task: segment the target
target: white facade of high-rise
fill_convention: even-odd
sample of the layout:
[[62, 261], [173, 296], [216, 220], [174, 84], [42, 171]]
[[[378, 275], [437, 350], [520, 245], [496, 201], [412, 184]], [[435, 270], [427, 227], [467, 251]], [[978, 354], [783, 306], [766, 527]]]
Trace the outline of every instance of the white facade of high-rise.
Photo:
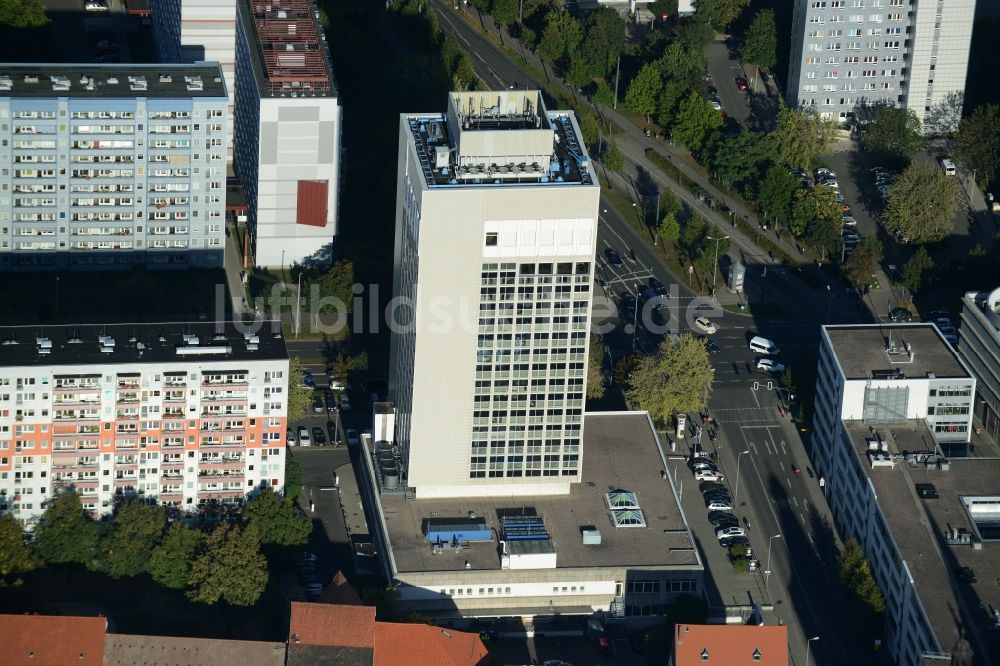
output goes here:
[[815, 109], [821, 116], [843, 122], [851, 121], [857, 104], [884, 102], [912, 109], [922, 122], [933, 107], [946, 101], [952, 93], [964, 93], [976, 0], [795, 0], [786, 101], [792, 106]]
[[546, 111], [537, 91], [451, 93], [446, 114], [401, 115], [397, 191], [394, 296], [412, 305], [412, 324], [393, 331], [389, 392], [397, 407], [396, 440], [402, 449], [406, 483], [421, 497], [560, 494], [579, 481], [593, 273], [600, 191], [572, 113]]
[[305, 262], [329, 263], [337, 227], [342, 121], [342, 108], [332, 69], [328, 47], [313, 6], [305, 0], [287, 0], [279, 6], [253, 4], [251, 0], [239, 0], [238, 13], [236, 91], [240, 101], [235, 112], [234, 169], [245, 191], [248, 205], [248, 229], [255, 265], [279, 267]]
[[235, 78], [236, 0], [156, 0], [152, 17], [158, 55], [163, 63], [192, 63], [204, 61], [214, 61], [220, 64], [230, 96], [228, 107], [227, 130], [227, 162], [232, 163], [232, 149]]

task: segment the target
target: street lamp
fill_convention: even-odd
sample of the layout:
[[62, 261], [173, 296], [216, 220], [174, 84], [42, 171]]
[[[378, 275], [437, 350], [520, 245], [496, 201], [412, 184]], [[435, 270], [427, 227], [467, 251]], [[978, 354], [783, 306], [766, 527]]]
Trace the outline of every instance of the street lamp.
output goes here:
[[738, 497], [740, 474], [739, 476], [740, 464], [740, 460], [741, 456], [750, 452], [749, 449], [738, 454], [737, 459], [737, 468], [735, 488], [735, 495], [734, 502], [738, 502]]
[[765, 572], [765, 588], [767, 588], [769, 580], [770, 572], [770, 561], [771, 547], [773, 539], [777, 538], [781, 538], [782, 535], [779, 533], [774, 535], [769, 538], [767, 558]]
[[828, 307], [826, 319], [827, 323], [829, 323], [832, 303], [832, 295], [831, 286], [827, 283], [826, 288], [828, 292]]
[[817, 641], [821, 638], [817, 634], [817, 636], [807, 639], [807, 653], [806, 666], [808, 666], [810, 661], [810, 652], [811, 642]]
[[719, 241], [727, 239], [731, 237], [727, 235], [719, 237], [709, 237], [706, 239], [716, 241], [715, 258], [713, 269], [713, 286], [712, 293], [714, 299], [715, 297], [716, 284], [718, 261]]

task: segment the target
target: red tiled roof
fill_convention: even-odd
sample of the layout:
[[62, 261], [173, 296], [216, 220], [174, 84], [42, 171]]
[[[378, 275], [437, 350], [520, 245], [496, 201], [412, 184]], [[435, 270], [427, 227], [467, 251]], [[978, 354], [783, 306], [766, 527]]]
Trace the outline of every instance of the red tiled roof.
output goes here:
[[362, 601], [341, 571], [338, 570], [331, 582], [322, 593], [318, 600], [319, 603], [342, 605], [363, 605]]
[[374, 666], [423, 666], [430, 664], [445, 666], [475, 666], [484, 661], [487, 655], [487, 649], [477, 634], [421, 624], [410, 624], [377, 622], [375, 630]]
[[23, 615], [0, 615], [0, 663], [7, 665], [73, 664], [103, 666], [105, 635], [107, 623], [105, 617], [82, 617]]
[[366, 606], [338, 605], [292, 602], [291, 607], [289, 642], [314, 645], [373, 648], [375, 639], [375, 608]]
[[678, 624], [675, 629], [674, 650], [676, 666], [788, 666], [787, 626], [707, 625], [688, 625]]

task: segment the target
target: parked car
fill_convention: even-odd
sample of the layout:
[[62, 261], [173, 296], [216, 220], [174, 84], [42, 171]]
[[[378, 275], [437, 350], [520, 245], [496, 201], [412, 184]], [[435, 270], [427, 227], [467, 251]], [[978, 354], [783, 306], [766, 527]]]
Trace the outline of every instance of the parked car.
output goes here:
[[324, 395], [324, 397], [326, 404], [326, 408], [328, 412], [335, 412], [339, 409], [336, 397], [331, 391], [327, 391]]
[[717, 332], [718, 328], [711, 320], [704, 316], [700, 316], [695, 319], [695, 326], [706, 334], [713, 334]]
[[977, 582], [977, 577], [973, 569], [967, 566], [963, 566], [956, 569], [956, 576], [959, 582], [967, 584], [973, 584]]
[[310, 388], [315, 388], [315, 379], [312, 373], [308, 371], [304, 371], [302, 380], [304, 385]]
[[827, 168], [817, 168], [814, 173], [815, 177], [819, 182], [819, 180], [836, 179], [838, 175], [833, 171]]
[[611, 266], [616, 267], [623, 267], [623, 262], [620, 255], [614, 249], [609, 247], [605, 251], [605, 257], [607, 261]]
[[109, 6], [106, 0], [87, 0], [84, 6], [86, 12], [105, 12], [109, 11]]
[[734, 507], [732, 502], [723, 500], [712, 500], [707, 506], [708, 511], [724, 511], [729, 512], [733, 511]]
[[780, 363], [771, 359], [764, 358], [757, 360], [757, 369], [775, 373], [782, 373], [786, 368]]
[[718, 100], [713, 99], [708, 103], [710, 103], [713, 109], [717, 111], [722, 111], [723, 109], [722, 105], [721, 104]]
[[737, 88], [742, 92], [748, 92], [749, 88], [748, 82], [745, 78], [737, 77], [735, 81]]
[[749, 539], [745, 536], [735, 536], [731, 537], [726, 537], [719, 540], [720, 544], [727, 549], [737, 545], [741, 545], [749, 547]]
[[856, 219], [851, 215], [846, 214], [842, 216], [842, 222], [844, 226], [849, 227], [856, 227], [858, 223]]
[[702, 471], [708, 471], [717, 472], [718, 468], [713, 464], [709, 462], [705, 461], [697, 461], [689, 463], [689, 467], [691, 468], [693, 472]]
[[357, 430], [351, 429], [347, 429], [346, 434], [347, 445], [360, 445], [360, 438]]
[[313, 412], [318, 413], [322, 413], [325, 411], [325, 407], [322, 395], [314, 395], [312, 405]]
[[351, 411], [351, 405], [349, 397], [346, 392], [340, 394], [339, 398], [339, 402], [340, 410], [344, 412]]
[[706, 507], [715, 502], [720, 502], [733, 503], [733, 498], [727, 493], [723, 493], [713, 493], [705, 495], [704, 500]]
[[327, 442], [327, 439], [325, 434], [321, 428], [317, 426], [312, 428], [312, 438], [314, 443], [318, 446], [325, 446]]
[[717, 343], [710, 339], [706, 339], [706, 348], [709, 353], [718, 353], [722, 350]]
[[726, 486], [720, 483], [712, 482], [704, 482], [699, 484], [699, 491], [702, 493], [707, 493], [717, 489], [726, 490], [727, 488]]
[[655, 277], [651, 277], [648, 282], [649, 286], [653, 291], [657, 295], [667, 295], [668, 291], [666, 287]]
[[740, 526], [740, 521], [735, 515], [725, 512], [710, 512], [717, 516], [714, 520], [710, 517], [709, 522], [718, 529], [727, 527]]
[[312, 443], [310, 434], [307, 428], [303, 426], [299, 426], [297, 435], [299, 445], [304, 447], [311, 446], [311, 442]]
[[290, 446], [294, 446], [298, 444], [295, 434], [291, 428], [288, 428], [286, 435], [286, 445]]
[[724, 476], [716, 471], [706, 470], [697, 470], [694, 474], [695, 480], [700, 481], [720, 481], [724, 480]]
[[738, 536], [745, 536], [747, 532], [741, 527], [734, 526], [730, 527], [727, 527], [716, 530], [716, 535], [719, 540]]
[[907, 308], [897, 307], [889, 311], [888, 318], [893, 322], [908, 322], [912, 321], [912, 314]]
[[918, 483], [914, 486], [919, 497], [923, 499], [939, 499], [939, 494], [934, 485], [929, 483]]

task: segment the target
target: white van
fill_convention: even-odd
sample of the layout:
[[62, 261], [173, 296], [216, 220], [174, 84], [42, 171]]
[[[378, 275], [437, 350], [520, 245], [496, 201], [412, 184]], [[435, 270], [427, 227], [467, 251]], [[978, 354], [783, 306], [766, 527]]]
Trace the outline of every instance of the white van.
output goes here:
[[941, 158], [940, 163], [943, 170], [946, 175], [951, 176], [955, 176], [957, 173], [956, 167], [954, 163], [951, 159], [947, 158]]
[[749, 343], [749, 347], [752, 351], [764, 354], [773, 355], [778, 354], [780, 350], [774, 342], [759, 336], [754, 336]]

